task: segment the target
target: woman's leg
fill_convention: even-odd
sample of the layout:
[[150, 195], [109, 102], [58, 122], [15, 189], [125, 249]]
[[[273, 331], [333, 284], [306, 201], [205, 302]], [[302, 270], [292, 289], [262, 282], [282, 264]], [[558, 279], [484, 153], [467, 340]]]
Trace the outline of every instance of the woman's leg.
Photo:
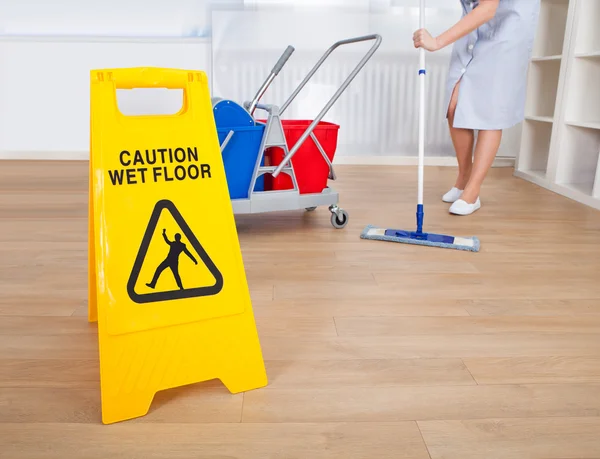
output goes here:
[[499, 148], [502, 136], [502, 130], [489, 130], [485, 131], [479, 131], [478, 135], [477, 144], [475, 150], [475, 157], [470, 177], [466, 185], [462, 194], [461, 199], [470, 204], [474, 204], [479, 196], [482, 184], [494, 160]]
[[469, 129], [453, 128], [454, 118], [458, 100], [458, 95], [460, 80], [455, 86], [450, 101], [447, 115], [451, 138], [455, 151], [458, 163], [458, 177], [454, 186], [460, 190], [464, 190], [470, 178], [473, 164], [472, 160], [473, 156], [474, 136], [474, 131]]

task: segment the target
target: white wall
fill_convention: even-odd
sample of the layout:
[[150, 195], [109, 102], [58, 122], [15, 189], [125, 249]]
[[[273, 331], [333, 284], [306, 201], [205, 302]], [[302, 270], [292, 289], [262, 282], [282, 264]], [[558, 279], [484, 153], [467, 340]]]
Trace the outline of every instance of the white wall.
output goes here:
[[[198, 69], [207, 71], [215, 94], [241, 102], [251, 97], [281, 51], [290, 43], [298, 49], [286, 70], [288, 76], [277, 80], [267, 97], [266, 102], [281, 103], [327, 47], [338, 39], [369, 33], [380, 33], [384, 40], [367, 73], [360, 75], [327, 118], [342, 123], [339, 159], [379, 162], [416, 155], [416, 123], [418, 106], [414, 104], [413, 72], [417, 54], [411, 47], [412, 32], [418, 25], [418, 0], [317, 0], [171, 0], [106, 0], [100, 3], [95, 0], [0, 0], [4, 9], [0, 15], [0, 158], [87, 158], [89, 139], [89, 71], [96, 68], [150, 66]], [[427, 57], [432, 71], [428, 79], [428, 155], [451, 158], [453, 153], [440, 102], [449, 49]], [[322, 79], [307, 87], [289, 112], [295, 117], [314, 116], [337, 88], [351, 67], [336, 57], [332, 59], [327, 73], [336, 77]], [[439, 33], [459, 18], [459, 6], [446, 0], [428, 0], [428, 26], [433, 33]], [[124, 103], [126, 108], [144, 110], [153, 99], [161, 109], [172, 103], [161, 94], [152, 99], [129, 97]], [[514, 157], [520, 138], [520, 126], [505, 134], [500, 156]], [[356, 62], [367, 48], [359, 45], [342, 54]], [[211, 13], [211, 5], [226, 6], [234, 10]], [[389, 68], [399, 62], [406, 64], [407, 71]], [[197, 37], [212, 29], [212, 39]], [[396, 81], [398, 72], [402, 74], [402, 82]], [[246, 4], [246, 12], [238, 6]], [[294, 31], [293, 24], [302, 26]]]
[[[89, 147], [89, 90], [90, 70], [99, 68], [150, 66], [201, 69], [210, 74], [210, 45], [204, 41], [144, 42], [132, 42], [24, 41], [0, 41], [0, 155], [5, 158], [87, 158]], [[126, 108], [130, 111], [147, 105], [147, 101], [130, 98]], [[164, 103], [164, 96], [159, 94], [158, 99]]]
[[[0, 34], [6, 36], [66, 36], [137, 37], [168, 37], [197, 36], [205, 32], [210, 8], [211, 0], [33, 0], [0, 0]], [[238, 3], [242, 0], [215, 0], [218, 4]]]

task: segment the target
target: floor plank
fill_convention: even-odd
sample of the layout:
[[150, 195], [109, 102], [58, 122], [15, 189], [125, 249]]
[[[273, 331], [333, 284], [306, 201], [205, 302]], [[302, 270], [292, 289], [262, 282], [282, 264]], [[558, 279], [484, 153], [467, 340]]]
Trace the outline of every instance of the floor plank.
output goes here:
[[344, 317], [348, 316], [375, 317], [383, 317], [398, 316], [402, 317], [445, 316], [470, 316], [465, 307], [460, 301], [452, 300], [423, 300], [380, 295], [369, 298], [356, 297], [352, 298], [344, 297], [341, 301], [337, 299], [315, 300], [310, 299], [300, 300], [276, 300], [255, 304], [255, 315], [262, 317]]
[[600, 333], [600, 317], [547, 317], [497, 316], [495, 317], [409, 317], [336, 317], [335, 321], [339, 336], [394, 336], [450, 334], [480, 334], [555, 333], [593, 334]]
[[281, 337], [263, 337], [262, 341], [264, 357], [271, 360], [287, 360], [291, 358], [300, 360], [363, 359], [428, 358], [509, 357], [534, 356], [600, 356], [600, 335], [596, 334], [511, 333], [493, 334], [461, 335], [457, 334], [423, 335], [370, 336], [366, 337], [360, 336], [341, 337], [333, 339], [306, 338], [288, 339]]
[[347, 388], [304, 390], [300, 391], [270, 388], [260, 391], [250, 392], [245, 395], [243, 414], [243, 422], [346, 422], [350, 421], [367, 422], [393, 422], [409, 420], [452, 420], [486, 418], [551, 417], [557, 416], [568, 417], [597, 417], [600, 413], [600, 398], [596, 396], [600, 390], [600, 385], [587, 384], [545, 385], [488, 385], [466, 386]]
[[[50, 388], [4, 388], [0, 390], [0, 406], [4, 407], [0, 412], [0, 424], [5, 423], [89, 423], [97, 424], [101, 422], [100, 409], [100, 395], [98, 389]], [[211, 381], [195, 385], [172, 389], [156, 394], [149, 413], [145, 417], [134, 419], [130, 423], [154, 423], [169, 422], [176, 417], [178, 422], [203, 423], [240, 423], [244, 394], [231, 395], [222, 385]]]
[[119, 425], [115, 428], [89, 424], [4, 424], [0, 430], [0, 459], [52, 459], [84, 455], [86, 459], [188, 459], [192, 458], [263, 459], [374, 459], [430, 459], [417, 426], [414, 422], [401, 423], [287, 424], [165, 424], [135, 423]]
[[69, 360], [59, 358], [55, 359], [0, 359], [0, 387], [15, 388], [92, 388], [99, 391], [99, 363], [97, 359], [73, 359]]
[[535, 384], [553, 383], [600, 383], [600, 357], [566, 357], [548, 356], [546, 357], [494, 358], [480, 359], [464, 359], [465, 364], [475, 379], [480, 384]]
[[596, 299], [563, 299], [545, 298], [536, 300], [526, 299], [520, 299], [510, 300], [502, 299], [468, 300], [463, 302], [462, 305], [469, 314], [475, 316], [499, 316], [503, 315], [526, 316], [552, 316], [556, 317], [565, 316], [596, 316], [600, 315], [600, 302]]
[[432, 459], [554, 459], [600, 459], [600, 418], [549, 418], [469, 420], [463, 421], [432, 421], [418, 422], [429, 450]]
[[475, 385], [475, 381], [461, 359], [386, 359], [378, 360], [356, 359], [357, 360], [267, 361], [267, 369], [270, 376], [270, 387], [300, 390], [319, 388], [360, 387], [418, 386]]

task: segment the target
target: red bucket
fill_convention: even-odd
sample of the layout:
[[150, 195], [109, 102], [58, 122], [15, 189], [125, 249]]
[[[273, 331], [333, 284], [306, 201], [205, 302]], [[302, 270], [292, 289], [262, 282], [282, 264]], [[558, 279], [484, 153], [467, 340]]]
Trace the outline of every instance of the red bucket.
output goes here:
[[[295, 154], [291, 160], [301, 194], [320, 193], [327, 187], [329, 172], [329, 166], [311, 137], [309, 136]], [[332, 123], [320, 121], [312, 132], [332, 163], [335, 155], [338, 139], [338, 133], [340, 126]], [[291, 150], [313, 121], [307, 120], [281, 120], [289, 150]], [[265, 190], [288, 190], [293, 188], [291, 177], [283, 172], [275, 179], [269, 174], [265, 174]], [[265, 155], [266, 164], [272, 166], [278, 166], [284, 158], [283, 150], [279, 148], [270, 148]]]

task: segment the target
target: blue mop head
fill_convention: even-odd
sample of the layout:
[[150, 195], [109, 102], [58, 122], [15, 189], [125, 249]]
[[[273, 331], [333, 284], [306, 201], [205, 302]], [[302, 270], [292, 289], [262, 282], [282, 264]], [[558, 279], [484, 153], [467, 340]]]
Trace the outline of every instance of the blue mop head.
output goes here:
[[480, 243], [479, 239], [475, 237], [465, 238], [437, 234], [391, 229], [380, 228], [370, 225], [368, 225], [361, 234], [361, 239], [376, 240], [411, 244], [436, 247], [461, 250], [466, 251], [478, 252], [480, 248]]

